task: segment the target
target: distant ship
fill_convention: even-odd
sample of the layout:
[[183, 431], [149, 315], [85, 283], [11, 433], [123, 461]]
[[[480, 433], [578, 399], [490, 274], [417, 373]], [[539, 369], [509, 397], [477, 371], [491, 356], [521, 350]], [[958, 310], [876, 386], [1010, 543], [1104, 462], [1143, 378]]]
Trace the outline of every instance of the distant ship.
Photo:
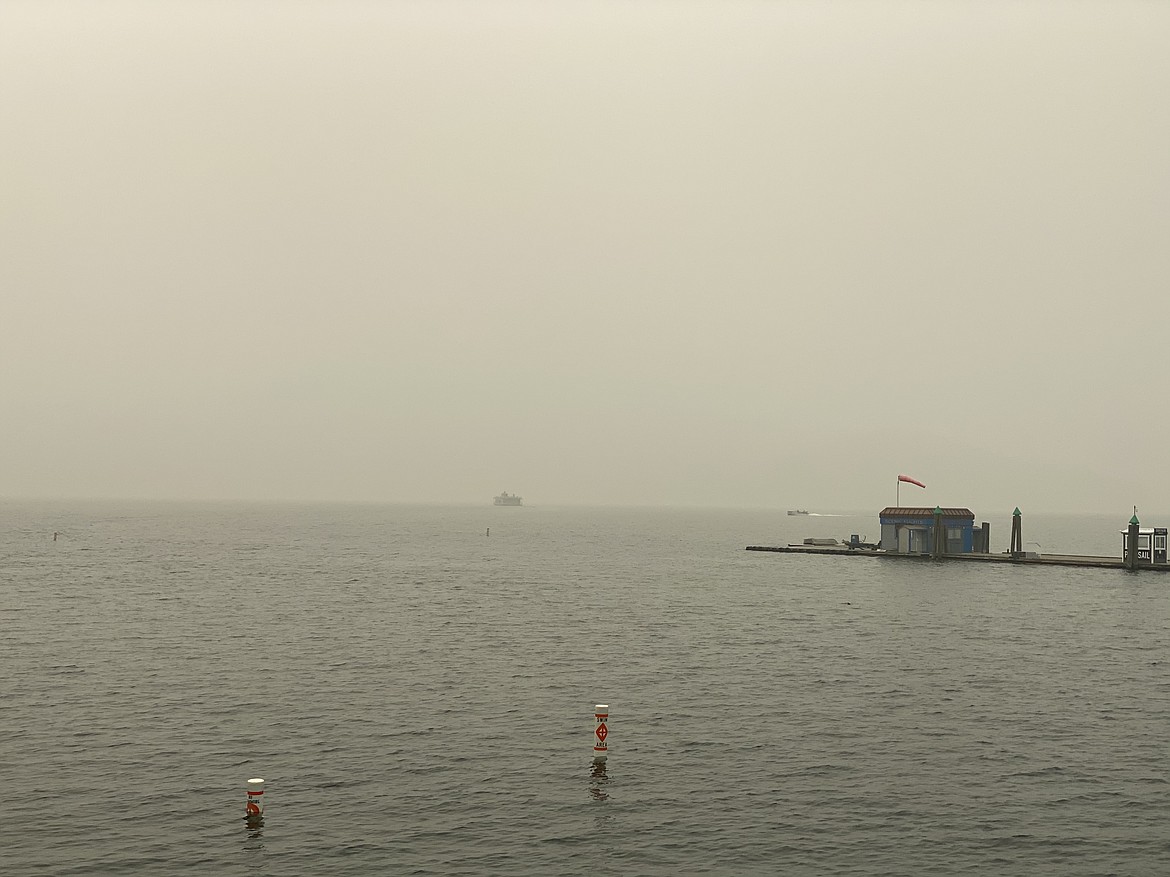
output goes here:
[[809, 515], [809, 512], [807, 510], [799, 509], [789, 510], [787, 512], [788, 516], [803, 515]]
[[521, 497], [504, 492], [494, 498], [494, 505], [499, 506], [521, 506]]

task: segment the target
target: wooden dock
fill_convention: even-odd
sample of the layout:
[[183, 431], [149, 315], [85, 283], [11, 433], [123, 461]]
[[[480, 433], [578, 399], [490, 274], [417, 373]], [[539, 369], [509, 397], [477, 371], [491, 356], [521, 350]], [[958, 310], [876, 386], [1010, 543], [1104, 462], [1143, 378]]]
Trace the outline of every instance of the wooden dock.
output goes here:
[[[788, 545], [784, 546], [747, 546], [745, 550], [752, 551], [854, 557], [876, 559], [890, 559], [906, 561], [950, 561], [974, 563], [1001, 563], [1021, 565], [1116, 569], [1123, 570], [1128, 569], [1121, 557], [1028, 553], [1015, 556], [1009, 553], [995, 554], [973, 553], [944, 555], [936, 557], [926, 554], [909, 554], [870, 549], [850, 548], [846, 545], [830, 546]], [[1170, 564], [1152, 564], [1146, 563], [1137, 565], [1136, 570], [1147, 571], [1170, 572]]]

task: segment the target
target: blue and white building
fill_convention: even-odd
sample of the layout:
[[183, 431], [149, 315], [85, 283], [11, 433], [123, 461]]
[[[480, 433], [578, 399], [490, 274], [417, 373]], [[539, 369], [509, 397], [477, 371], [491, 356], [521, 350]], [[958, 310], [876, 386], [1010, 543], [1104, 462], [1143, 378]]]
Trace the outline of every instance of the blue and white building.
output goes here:
[[[888, 507], [880, 511], [881, 547], [888, 552], [904, 554], [960, 554], [988, 551], [989, 526], [985, 524], [980, 528], [976, 528], [974, 512], [966, 508]], [[936, 551], [936, 534], [939, 534], [940, 545]]]

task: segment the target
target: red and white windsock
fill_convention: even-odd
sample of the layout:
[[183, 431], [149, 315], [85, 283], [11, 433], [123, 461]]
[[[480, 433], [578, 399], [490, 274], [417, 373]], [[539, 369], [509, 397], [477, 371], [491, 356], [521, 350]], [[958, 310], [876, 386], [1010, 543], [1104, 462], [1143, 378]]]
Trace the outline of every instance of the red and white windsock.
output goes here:
[[910, 483], [925, 489], [926, 485], [916, 479], [906, 475], [905, 474], [898, 475], [896, 492], [897, 497], [896, 502], [900, 507], [900, 486], [902, 482]]

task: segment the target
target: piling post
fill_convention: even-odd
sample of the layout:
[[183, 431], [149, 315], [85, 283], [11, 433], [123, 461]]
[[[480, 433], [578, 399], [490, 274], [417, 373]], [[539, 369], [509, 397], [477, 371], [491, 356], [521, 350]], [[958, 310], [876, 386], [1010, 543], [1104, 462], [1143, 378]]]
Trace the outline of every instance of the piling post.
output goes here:
[[609, 706], [605, 704], [597, 704], [595, 708], [595, 719], [593, 757], [594, 764], [603, 763], [607, 760], [607, 742], [608, 732]]
[[1017, 506], [1013, 513], [1010, 549], [1010, 553], [1013, 558], [1019, 558], [1022, 554], [1022, 525], [1021, 521], [1022, 517], [1020, 510]]
[[945, 548], [945, 532], [942, 520], [942, 512], [941, 507], [936, 506], [933, 513], [934, 517], [932, 545], [932, 557], [937, 558], [942, 556], [946, 553]]
[[1126, 556], [1125, 561], [1127, 569], [1134, 570], [1138, 567], [1138, 549], [1139, 541], [1140, 523], [1135, 511], [1129, 522], [1126, 539]]
[[264, 778], [252, 778], [247, 781], [247, 793], [245, 819], [252, 821], [260, 820], [263, 816], [264, 810]]

